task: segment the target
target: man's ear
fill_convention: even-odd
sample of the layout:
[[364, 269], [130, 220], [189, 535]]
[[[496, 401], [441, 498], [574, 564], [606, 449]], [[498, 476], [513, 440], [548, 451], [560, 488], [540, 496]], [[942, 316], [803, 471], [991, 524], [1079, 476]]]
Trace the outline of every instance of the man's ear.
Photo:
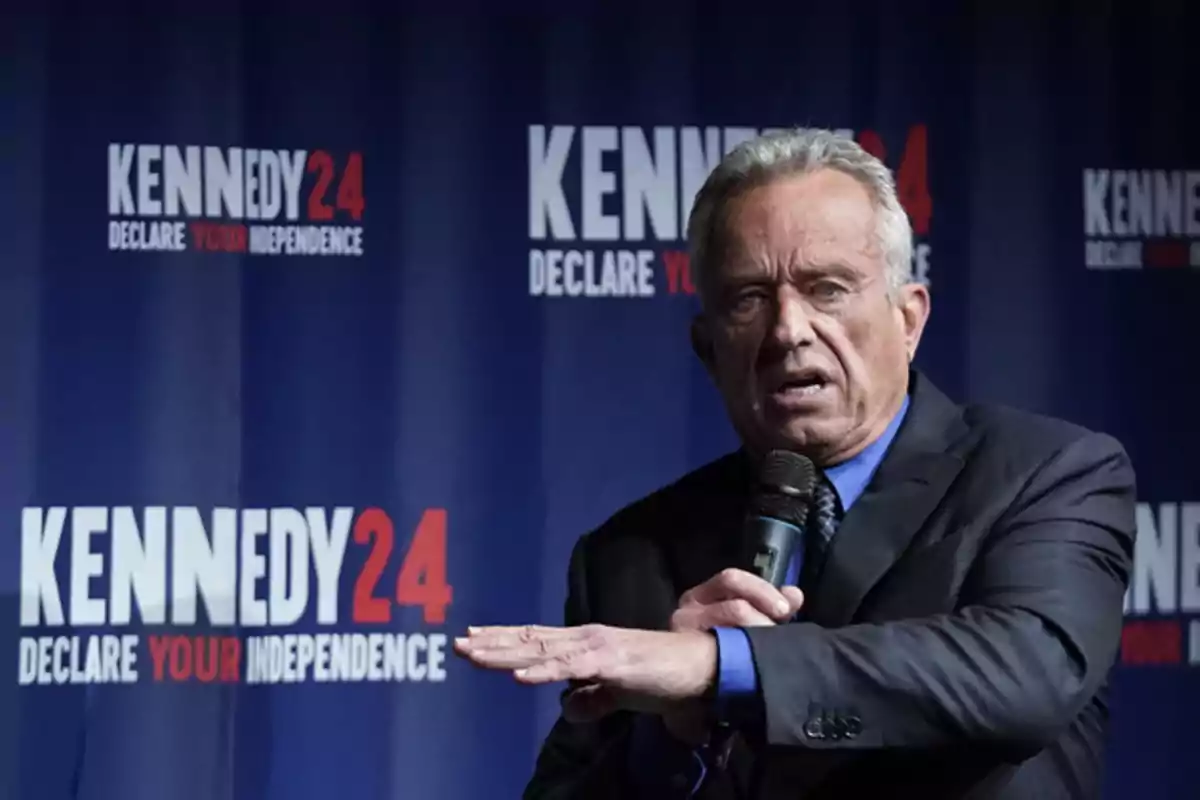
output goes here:
[[898, 306], [902, 318], [908, 356], [910, 363], [914, 360], [931, 308], [931, 300], [927, 287], [917, 283], [911, 283], [904, 286], [901, 290], [901, 296]]
[[708, 322], [702, 312], [693, 317], [690, 328], [690, 336], [693, 351], [704, 366], [709, 375], [715, 377], [715, 365], [713, 344], [711, 332], [708, 326]]

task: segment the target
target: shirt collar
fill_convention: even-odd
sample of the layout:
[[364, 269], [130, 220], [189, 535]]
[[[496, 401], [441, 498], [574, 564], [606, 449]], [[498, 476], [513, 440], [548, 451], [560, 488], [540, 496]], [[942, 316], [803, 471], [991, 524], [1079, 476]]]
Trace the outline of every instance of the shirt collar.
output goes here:
[[897, 433], [909, 408], [910, 399], [907, 393], [900, 408], [883, 433], [864, 450], [849, 460], [823, 470], [833, 485], [840, 499], [843, 511], [848, 511], [853, 503], [860, 497], [881, 463]]

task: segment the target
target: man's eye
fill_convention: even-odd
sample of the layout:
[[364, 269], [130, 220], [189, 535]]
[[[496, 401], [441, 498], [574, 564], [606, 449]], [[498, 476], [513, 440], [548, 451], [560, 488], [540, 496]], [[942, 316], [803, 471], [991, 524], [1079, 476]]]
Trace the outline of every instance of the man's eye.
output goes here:
[[764, 301], [766, 297], [765, 293], [759, 290], [747, 290], [737, 293], [733, 297], [730, 305], [733, 310], [741, 312], [746, 312], [754, 310]]
[[838, 299], [847, 292], [846, 288], [839, 284], [827, 281], [822, 281], [813, 285], [812, 290], [813, 294], [819, 298], [824, 299]]

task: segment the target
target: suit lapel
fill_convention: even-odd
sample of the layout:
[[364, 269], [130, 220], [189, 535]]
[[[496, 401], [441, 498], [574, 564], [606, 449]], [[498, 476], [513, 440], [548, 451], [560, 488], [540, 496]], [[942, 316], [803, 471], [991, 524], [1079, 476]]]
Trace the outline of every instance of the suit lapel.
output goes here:
[[914, 385], [909, 414], [870, 484], [844, 517], [832, 541], [824, 566], [808, 601], [806, 618], [828, 628], [850, 623], [866, 595], [900, 557], [961, 470], [963, 460], [950, 449], [966, 429], [959, 408], [915, 371], [912, 377]]
[[678, 595], [707, 580], [723, 569], [737, 563], [740, 541], [738, 536], [748, 504], [751, 472], [747, 456], [740, 450], [723, 457], [717, 464], [716, 468], [688, 499], [687, 507], [670, 511], [671, 518], [662, 520], [661, 530], [673, 532], [665, 540], [673, 585]]

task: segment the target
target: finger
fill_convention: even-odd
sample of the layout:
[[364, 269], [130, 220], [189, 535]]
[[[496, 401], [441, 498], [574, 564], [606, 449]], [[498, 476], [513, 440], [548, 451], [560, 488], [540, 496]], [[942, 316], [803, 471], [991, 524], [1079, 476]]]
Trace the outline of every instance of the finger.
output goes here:
[[797, 613], [803, 606], [805, 599], [804, 593], [797, 586], [785, 586], [780, 590], [789, 603], [789, 610], [784, 619], [789, 619]]
[[580, 688], [568, 694], [563, 700], [563, 715], [566, 720], [573, 723], [583, 723], [596, 721], [616, 711], [618, 707], [615, 695], [608, 687], [597, 684], [591, 684]]
[[771, 626], [775, 624], [775, 620], [769, 616], [763, 613], [747, 601], [740, 598], [736, 598], [705, 607], [702, 619], [706, 622], [708, 628], [720, 626], [743, 627]]
[[678, 609], [672, 617], [671, 629], [676, 631], [687, 630], [707, 630], [719, 626], [739, 627], [748, 626], [767, 626], [775, 624], [774, 620], [763, 614], [746, 601], [738, 598], [704, 606], [695, 606]]
[[743, 570], [730, 568], [723, 571], [685, 593], [681, 599], [681, 605], [710, 605], [734, 598], [743, 599], [750, 603], [762, 613], [772, 617], [786, 615], [790, 608], [790, 603], [781, 592], [766, 580]]
[[565, 639], [581, 636], [582, 629], [578, 627], [558, 627], [535, 625], [526, 625], [522, 626], [502, 626], [468, 627], [466, 641], [483, 646], [502, 646], [506, 645], [556, 639]]
[[594, 650], [565, 653], [548, 660], [543, 660], [514, 670], [514, 676], [519, 682], [530, 685], [535, 685], [570, 680], [592, 680], [598, 677], [599, 673], [598, 665], [601, 657]]
[[586, 643], [571, 639], [546, 639], [533, 642], [500, 643], [474, 642], [468, 639], [459, 639], [454, 643], [457, 652], [479, 666], [492, 669], [519, 669], [556, 659], [576, 657], [575, 655], [587, 651], [588, 647]]

